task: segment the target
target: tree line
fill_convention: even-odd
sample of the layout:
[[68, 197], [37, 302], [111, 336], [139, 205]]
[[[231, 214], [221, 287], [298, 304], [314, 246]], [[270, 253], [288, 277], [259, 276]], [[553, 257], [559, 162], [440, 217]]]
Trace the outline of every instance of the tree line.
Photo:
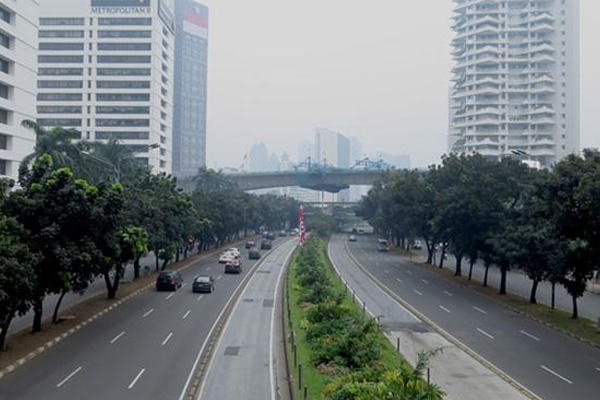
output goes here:
[[194, 179], [194, 190], [188, 194], [179, 188], [175, 178], [166, 174], [152, 174], [149, 168], [142, 165], [129, 148], [113, 140], [106, 143], [91, 143], [77, 140], [81, 137], [78, 131], [59, 128], [46, 130], [31, 122], [25, 122], [37, 135], [35, 151], [22, 162], [18, 182], [0, 179], [0, 349], [2, 349], [11, 323], [15, 316], [33, 312], [32, 332], [42, 330], [43, 305], [47, 295], [58, 295], [52, 319], [57, 324], [61, 300], [68, 293], [82, 293], [97, 279], [104, 279], [108, 299], [115, 298], [127, 266], [133, 264], [134, 279], [140, 278], [141, 258], [151, 252], [155, 255], [155, 270], [164, 269], [171, 262], [187, 257], [190, 251], [202, 252], [264, 228], [276, 229], [297, 224], [298, 203], [293, 199], [271, 195], [255, 196], [240, 191], [221, 174], [208, 170], [200, 171]]
[[487, 286], [489, 267], [497, 267], [501, 273], [499, 294], [507, 294], [507, 273], [512, 268], [521, 269], [532, 281], [530, 302], [535, 304], [538, 284], [546, 280], [552, 284], [552, 309], [556, 284], [562, 284], [572, 298], [572, 318], [578, 318], [577, 299], [584, 294], [588, 281], [592, 279], [600, 258], [600, 153], [596, 150], [585, 150], [582, 155], [570, 155], [558, 163], [550, 170], [533, 169], [516, 160], [491, 161], [480, 155], [452, 155], [444, 157], [441, 164], [432, 166], [426, 171], [399, 171], [386, 173], [358, 205], [358, 214], [368, 220], [378, 233], [395, 241], [397, 245], [408, 248], [416, 237], [425, 242], [428, 254], [427, 263], [433, 264], [436, 247], [442, 251], [438, 267], [443, 267], [445, 253], [452, 253], [456, 259], [455, 276], [463, 275], [463, 262], [468, 261], [468, 279], [472, 278], [473, 266], [480, 261], [485, 267], [483, 285]]

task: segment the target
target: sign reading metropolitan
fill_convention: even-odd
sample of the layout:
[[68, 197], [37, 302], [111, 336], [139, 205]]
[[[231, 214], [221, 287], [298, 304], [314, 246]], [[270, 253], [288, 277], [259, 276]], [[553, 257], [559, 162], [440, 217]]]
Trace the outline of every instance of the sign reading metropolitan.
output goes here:
[[91, 0], [92, 9], [92, 13], [99, 14], [150, 14], [150, 0]]

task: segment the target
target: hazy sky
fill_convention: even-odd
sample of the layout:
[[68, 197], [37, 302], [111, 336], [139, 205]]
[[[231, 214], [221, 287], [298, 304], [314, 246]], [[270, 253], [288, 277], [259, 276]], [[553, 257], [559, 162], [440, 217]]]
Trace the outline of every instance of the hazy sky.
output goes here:
[[[211, 12], [208, 98], [208, 163], [210, 167], [239, 166], [245, 153], [253, 143], [265, 142], [273, 153], [287, 151], [295, 155], [298, 141], [313, 138], [315, 127], [326, 127], [359, 138], [366, 152], [382, 151], [411, 156], [414, 167], [422, 167], [437, 161], [446, 149], [448, 91], [452, 62], [450, 55], [452, 0], [204, 0]], [[582, 28], [582, 147], [600, 147], [600, 0], [581, 0]]]

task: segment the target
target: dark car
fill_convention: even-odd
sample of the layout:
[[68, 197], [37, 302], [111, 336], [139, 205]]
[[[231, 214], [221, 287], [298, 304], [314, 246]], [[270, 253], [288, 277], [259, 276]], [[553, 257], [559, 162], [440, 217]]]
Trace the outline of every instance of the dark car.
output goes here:
[[254, 247], [255, 247], [255, 242], [253, 241], [249, 241], [247, 242], [246, 243], [245, 247], [246, 249], [250, 249]]
[[274, 240], [276, 239], [276, 235], [273, 233], [269, 233], [267, 237], [268, 240]]
[[357, 241], [357, 237], [354, 235], [350, 235], [349, 237], [349, 241], [351, 242], [355, 242]]
[[243, 271], [242, 270], [241, 264], [232, 262], [230, 262], [225, 265], [225, 269], [224, 270], [225, 274], [239, 274]]
[[281, 230], [279, 233], [280, 238], [281, 237], [285, 237], [287, 236], [287, 232], [285, 230]]
[[264, 250], [268, 250], [272, 249], [272, 243], [269, 241], [263, 241], [261, 244], [261, 249]]
[[201, 292], [212, 293], [215, 289], [214, 279], [210, 276], [198, 276], [194, 278], [192, 289], [194, 293]]
[[261, 256], [260, 252], [256, 249], [251, 249], [249, 252], [248, 258], [251, 260], [257, 260], [261, 258]]
[[156, 283], [156, 287], [157, 291], [174, 291], [181, 287], [183, 282], [183, 279], [180, 273], [176, 271], [163, 271], [158, 275]]
[[262, 238], [264, 239], [268, 239], [269, 233], [270, 232], [266, 232], [266, 231], [262, 233]]

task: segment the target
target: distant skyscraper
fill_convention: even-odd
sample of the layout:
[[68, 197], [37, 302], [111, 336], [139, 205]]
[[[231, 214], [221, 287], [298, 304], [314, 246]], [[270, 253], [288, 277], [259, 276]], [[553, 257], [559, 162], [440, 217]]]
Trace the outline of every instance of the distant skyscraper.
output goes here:
[[39, 2], [41, 6], [39, 34], [37, 120], [40, 125], [48, 128], [57, 126], [81, 130], [83, 140], [103, 140], [114, 139], [134, 150], [140, 163], [151, 166], [154, 172], [172, 172], [173, 95], [175, 26], [173, 14], [166, 1], [146, 0], [44, 0]]
[[569, 154], [579, 152], [579, 0], [522, 0], [500, 1], [455, 0], [453, 55], [456, 62], [454, 70], [454, 86], [451, 92], [450, 130], [449, 151], [463, 153], [479, 153], [492, 159], [508, 158], [515, 149], [527, 152], [528, 158], [549, 166]]
[[0, 4], [0, 151], [0, 177], [18, 178], [18, 171], [21, 160], [33, 151], [35, 143], [35, 134], [21, 126], [22, 120], [35, 120], [36, 116], [35, 104], [37, 60], [37, 44], [39, 5], [37, 0], [10, 1], [2, 0]]
[[[333, 167], [346, 169], [350, 167], [350, 140], [345, 136], [337, 132], [334, 132], [327, 129], [317, 129], [315, 135], [315, 150], [316, 162]], [[350, 195], [348, 190], [345, 190], [336, 195], [330, 196], [332, 201], [349, 201]]]
[[173, 173], [177, 176], [191, 176], [196, 174], [199, 169], [206, 166], [206, 122], [207, 100], [207, 75], [208, 31], [209, 15], [208, 8], [193, 0], [177, 0], [175, 5], [176, 25], [175, 68], [173, 139]]
[[267, 146], [263, 143], [253, 145], [250, 154], [250, 168], [251, 172], [264, 172], [268, 171], [269, 167], [269, 154]]

